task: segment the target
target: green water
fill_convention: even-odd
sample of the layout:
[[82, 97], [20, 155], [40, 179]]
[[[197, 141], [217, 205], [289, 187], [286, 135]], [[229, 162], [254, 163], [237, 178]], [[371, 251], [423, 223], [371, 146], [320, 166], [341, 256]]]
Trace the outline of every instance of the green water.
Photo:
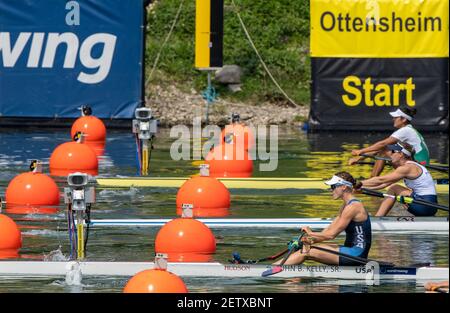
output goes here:
[[[370, 172], [370, 166], [347, 167], [346, 163], [352, 148], [383, 138], [387, 134], [321, 134], [307, 135], [294, 129], [280, 129], [279, 164], [275, 172], [257, 172], [259, 162], [255, 162], [255, 176], [288, 177], [328, 177], [337, 171], [348, 170], [356, 177], [367, 177]], [[232, 202], [230, 213], [231, 217], [331, 217], [336, 215], [341, 203], [330, 198], [329, 192], [313, 190], [231, 190]], [[379, 286], [368, 286], [361, 282], [300, 279], [185, 278], [186, 285], [191, 292], [423, 292], [423, 287], [415, 282], [384, 282]], [[97, 189], [97, 201], [91, 214], [94, 219], [175, 217], [176, 188], [151, 188], [142, 189], [128, 188], [124, 189]], [[370, 257], [403, 265], [415, 263], [430, 262], [434, 265], [448, 266], [448, 235], [424, 234], [389, 234], [375, 233]], [[154, 241], [158, 228], [91, 228], [86, 259], [100, 261], [152, 261], [154, 254]], [[55, 146], [69, 139], [66, 131], [48, 132], [20, 132], [2, 131], [0, 135], [0, 195], [4, 194], [7, 184], [15, 175], [26, 170], [29, 159], [38, 158], [47, 161]], [[253, 259], [270, 255], [283, 249], [288, 241], [297, 235], [293, 230], [265, 230], [248, 228], [244, 229], [213, 230], [217, 243], [217, 251], [211, 258], [216, 261], [227, 262], [233, 251], [239, 251], [244, 258]], [[51, 215], [11, 215], [21, 227], [23, 238], [23, 246], [20, 253], [22, 259], [43, 259], [45, 255], [61, 247], [63, 253], [68, 255], [68, 243], [63, 206], [58, 213]], [[121, 292], [127, 280], [119, 277], [101, 278], [85, 278], [82, 286], [67, 286], [62, 278], [18, 279], [0, 278], [0, 292]], [[134, 140], [128, 132], [109, 132], [105, 154], [100, 161], [100, 176], [136, 175]], [[169, 152], [172, 141], [167, 130], [163, 130], [159, 135], [152, 154], [151, 171], [153, 176], [186, 176], [199, 172], [190, 161], [171, 161]], [[439, 134], [424, 134], [435, 162], [448, 163], [448, 136]], [[360, 196], [366, 207], [372, 214], [376, 212], [380, 199]], [[443, 194], [438, 197], [442, 204], [448, 204], [448, 194]], [[344, 237], [339, 237], [333, 242], [342, 243]], [[436, 173], [435, 178], [442, 178], [446, 175]], [[48, 165], [43, 168], [48, 173]]]

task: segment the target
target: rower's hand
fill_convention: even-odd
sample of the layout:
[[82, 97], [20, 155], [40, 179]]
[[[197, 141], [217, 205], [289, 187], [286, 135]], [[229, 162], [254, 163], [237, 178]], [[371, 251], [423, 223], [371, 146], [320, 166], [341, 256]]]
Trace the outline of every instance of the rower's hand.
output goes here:
[[361, 152], [362, 154], [361, 150], [352, 150], [351, 153], [353, 156], [360, 156]]
[[304, 237], [300, 240], [304, 243], [308, 245], [310, 245], [314, 244], [314, 239], [311, 237]]
[[301, 231], [307, 233], [305, 234], [309, 235], [313, 232], [312, 231], [310, 227], [303, 227], [302, 226]]
[[362, 158], [361, 156], [355, 156], [357, 157], [350, 158], [348, 162], [348, 165], [353, 165], [359, 162]]

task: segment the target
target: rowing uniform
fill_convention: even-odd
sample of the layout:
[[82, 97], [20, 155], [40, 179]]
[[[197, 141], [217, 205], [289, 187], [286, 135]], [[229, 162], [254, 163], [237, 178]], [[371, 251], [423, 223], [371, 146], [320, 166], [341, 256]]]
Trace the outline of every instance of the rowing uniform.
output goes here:
[[[367, 258], [371, 245], [372, 235], [371, 224], [369, 215], [367, 213], [367, 218], [364, 222], [359, 222], [351, 221], [348, 225], [345, 230], [346, 235], [346, 239], [344, 245], [339, 247], [339, 252], [349, 255], [363, 258]], [[360, 263], [356, 262], [344, 257], [339, 256], [339, 265], [360, 265]], [[351, 199], [346, 205], [346, 207], [355, 202], [362, 202], [357, 199]]]
[[[437, 198], [437, 194], [434, 181], [431, 175], [427, 169], [423, 166], [415, 162], [411, 161], [407, 161], [406, 164], [412, 164], [421, 168], [421, 174], [417, 178], [413, 179], [404, 179], [404, 182], [407, 187], [413, 191], [411, 197], [417, 200], [422, 200], [434, 203], [438, 203]], [[435, 208], [418, 204], [408, 204], [408, 212], [416, 216], [433, 216], [437, 213], [437, 208]]]
[[424, 139], [422, 135], [410, 124], [401, 128], [394, 132], [391, 136], [399, 140], [400, 141], [405, 142], [413, 147], [415, 151], [414, 160], [421, 164], [429, 165], [430, 161], [429, 151]]

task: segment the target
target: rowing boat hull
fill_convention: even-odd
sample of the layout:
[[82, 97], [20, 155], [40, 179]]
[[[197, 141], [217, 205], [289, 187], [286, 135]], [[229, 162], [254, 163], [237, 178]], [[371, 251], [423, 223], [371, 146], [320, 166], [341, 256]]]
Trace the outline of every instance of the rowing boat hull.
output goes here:
[[[412, 267], [381, 268], [378, 275], [372, 266], [355, 266], [294, 265], [282, 267], [285, 270], [272, 277], [287, 278], [297, 277], [304, 278], [317, 278], [363, 280], [372, 280], [376, 279], [385, 280], [439, 280], [448, 279], [449, 273], [448, 268]], [[154, 262], [51, 262], [29, 261], [0, 261], [0, 276], [23, 276], [30, 277], [53, 276], [65, 276], [69, 271], [79, 268], [83, 276], [132, 276], [143, 270], [154, 268]], [[261, 277], [262, 272], [268, 269], [271, 265], [204, 263], [169, 263], [167, 270], [177, 275], [185, 277]]]
[[[256, 218], [230, 219], [197, 219], [211, 228], [268, 228], [291, 229], [298, 229], [301, 227], [309, 227], [315, 229], [323, 229], [331, 225], [332, 219], [308, 218]], [[439, 233], [449, 234], [449, 222], [447, 217], [432, 217], [428, 218], [410, 217], [371, 217], [372, 231], [395, 232], [416, 232]], [[98, 227], [161, 227], [172, 219], [100, 219], [102, 220], [92, 219], [89, 226]]]
[[[324, 179], [316, 178], [218, 178], [228, 189], [314, 189], [325, 190], [330, 187], [324, 184]], [[100, 187], [115, 187], [119, 188], [140, 187], [178, 188], [189, 178], [179, 177], [162, 177], [158, 178], [136, 177], [124, 177], [122, 178], [97, 178], [96, 181]], [[438, 193], [449, 193], [449, 184], [437, 184], [436, 187]]]
[[[312, 178], [260, 178], [218, 178], [227, 188], [234, 189], [327, 189], [326, 185], [323, 184], [323, 180]], [[179, 177], [180, 178], [170, 177], [154, 178], [130, 177], [128, 178], [97, 178], [96, 180], [98, 185], [102, 187], [145, 187], [178, 188], [189, 178]]]

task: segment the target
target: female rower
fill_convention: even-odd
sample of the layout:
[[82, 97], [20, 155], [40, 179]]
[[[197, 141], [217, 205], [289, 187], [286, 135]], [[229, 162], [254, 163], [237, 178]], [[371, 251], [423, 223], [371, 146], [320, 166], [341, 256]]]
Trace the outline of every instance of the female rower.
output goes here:
[[[354, 197], [354, 188], [358, 187], [355, 179], [348, 172], [341, 172], [334, 175], [331, 180], [324, 183], [331, 187], [333, 200], [341, 199], [343, 204], [339, 211], [339, 214], [327, 228], [320, 232], [313, 232], [308, 226], [302, 229], [307, 235], [301, 239], [304, 242], [303, 249], [292, 253], [284, 264], [287, 265], [300, 264], [307, 260], [311, 260], [330, 265], [359, 265], [361, 264], [347, 258], [328, 252], [318, 250], [311, 246], [313, 244], [336, 238], [341, 232], [345, 231], [346, 235], [346, 239], [344, 245], [340, 246], [333, 244], [321, 244], [320, 247], [352, 256], [367, 258], [371, 244], [372, 235], [370, 218], [361, 201]], [[279, 265], [279, 261], [273, 265]]]
[[[388, 187], [388, 194], [396, 196], [407, 196], [417, 200], [422, 200], [437, 204], [438, 200], [434, 181], [431, 175], [425, 167], [411, 160], [414, 158], [414, 150], [410, 145], [400, 142], [396, 144], [387, 146], [391, 153], [392, 164], [395, 170], [387, 175], [375, 177], [362, 181], [362, 187], [378, 190]], [[437, 213], [437, 208], [418, 204], [407, 204], [407, 211], [416, 216], [433, 216]], [[381, 204], [375, 216], [386, 216], [394, 205], [396, 200], [394, 198], [386, 197]], [[394, 183], [403, 179], [406, 187]]]
[[[387, 157], [391, 157], [386, 149], [387, 145], [393, 145], [400, 141], [404, 142], [412, 146], [416, 152], [414, 160], [423, 165], [428, 165], [430, 161], [429, 151], [423, 137], [411, 124], [413, 117], [417, 111], [406, 106], [403, 106], [394, 112], [390, 112], [390, 114], [393, 118], [394, 127], [398, 129], [389, 137], [377, 142], [369, 147], [358, 150], [353, 150], [352, 155], [357, 156], [349, 160], [349, 165], [352, 165], [356, 163], [362, 158], [361, 154], [367, 154]], [[378, 176], [382, 171], [385, 164], [385, 160], [377, 160], [372, 170], [371, 177]]]

